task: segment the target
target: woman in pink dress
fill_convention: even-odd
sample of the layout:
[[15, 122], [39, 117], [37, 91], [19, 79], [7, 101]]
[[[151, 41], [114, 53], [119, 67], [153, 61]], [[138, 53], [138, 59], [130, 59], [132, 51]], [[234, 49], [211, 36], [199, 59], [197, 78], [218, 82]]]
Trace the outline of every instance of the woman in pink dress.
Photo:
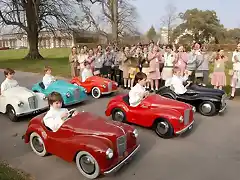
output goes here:
[[183, 76], [186, 69], [187, 62], [188, 60], [188, 56], [186, 52], [185, 51], [184, 47], [181, 45], [180, 47], [179, 45], [178, 52], [176, 57], [176, 61], [175, 66], [179, 68], [180, 68], [181, 72], [182, 77]]
[[152, 51], [150, 53], [149, 51], [148, 60], [150, 61], [149, 66], [150, 66], [149, 69], [149, 77], [151, 85], [151, 91], [154, 91], [154, 86], [156, 91], [157, 89], [158, 91], [159, 85], [159, 81], [161, 77], [160, 74], [159, 63], [161, 62], [162, 58], [162, 56], [160, 52], [159, 53], [159, 48], [158, 46], [154, 46]]
[[219, 88], [218, 89], [222, 90], [223, 86], [227, 85], [226, 84], [225, 66], [225, 64], [228, 59], [225, 55], [224, 57], [224, 51], [222, 50], [218, 50], [218, 52], [214, 61], [214, 70], [212, 76], [211, 83], [214, 87], [215, 89]]

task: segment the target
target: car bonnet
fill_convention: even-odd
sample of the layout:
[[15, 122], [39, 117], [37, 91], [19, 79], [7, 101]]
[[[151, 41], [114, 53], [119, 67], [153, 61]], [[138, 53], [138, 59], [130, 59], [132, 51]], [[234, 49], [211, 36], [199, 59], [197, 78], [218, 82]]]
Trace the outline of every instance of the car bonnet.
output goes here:
[[27, 98], [35, 95], [36, 94], [32, 91], [24, 87], [22, 87], [18, 86], [18, 87], [11, 88], [4, 92], [3, 93], [4, 96], [12, 96], [24, 98]]

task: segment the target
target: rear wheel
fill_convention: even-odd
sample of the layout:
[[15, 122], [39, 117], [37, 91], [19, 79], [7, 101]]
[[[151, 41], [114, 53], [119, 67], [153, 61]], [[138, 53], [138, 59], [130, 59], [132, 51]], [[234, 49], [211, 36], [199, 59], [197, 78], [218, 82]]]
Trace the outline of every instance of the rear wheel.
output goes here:
[[167, 139], [172, 138], [174, 135], [174, 131], [172, 125], [165, 119], [158, 119], [155, 124], [154, 129], [157, 135], [162, 138]]
[[205, 116], [212, 116], [216, 114], [217, 113], [216, 111], [216, 107], [214, 103], [210, 101], [204, 101], [199, 105], [198, 109], [200, 114], [204, 115]]
[[7, 105], [6, 110], [6, 114], [11, 121], [13, 122], [17, 122], [18, 120], [18, 118], [16, 114], [15, 110], [12, 105]]

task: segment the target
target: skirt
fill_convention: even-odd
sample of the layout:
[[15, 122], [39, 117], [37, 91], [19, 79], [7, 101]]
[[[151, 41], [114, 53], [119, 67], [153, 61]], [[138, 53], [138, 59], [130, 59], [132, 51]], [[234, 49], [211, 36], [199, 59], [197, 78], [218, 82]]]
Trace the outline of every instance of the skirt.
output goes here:
[[159, 69], [156, 69], [156, 71], [153, 71], [149, 72], [148, 77], [148, 79], [154, 80], [158, 80], [161, 79], [161, 74]]
[[240, 71], [233, 71], [233, 73], [231, 81], [231, 87], [236, 88], [240, 88]]
[[162, 79], [165, 80], [166, 80], [172, 77], [173, 73], [172, 70], [174, 69], [171, 67], [164, 67], [162, 71]]
[[130, 79], [134, 79], [136, 74], [141, 71], [138, 69], [140, 68], [130, 68], [129, 71], [129, 75]]
[[211, 84], [214, 86], [225, 86], [226, 84], [226, 76], [224, 72], [213, 72], [212, 75]]

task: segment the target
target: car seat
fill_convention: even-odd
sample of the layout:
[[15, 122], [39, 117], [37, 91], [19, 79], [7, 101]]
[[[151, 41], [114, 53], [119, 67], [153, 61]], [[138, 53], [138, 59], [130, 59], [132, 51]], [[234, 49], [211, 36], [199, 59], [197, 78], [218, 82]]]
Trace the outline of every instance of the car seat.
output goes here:
[[122, 98], [124, 102], [128, 105], [130, 105], [129, 100], [129, 95], [125, 95], [127, 96], [123, 96], [123, 98]]

